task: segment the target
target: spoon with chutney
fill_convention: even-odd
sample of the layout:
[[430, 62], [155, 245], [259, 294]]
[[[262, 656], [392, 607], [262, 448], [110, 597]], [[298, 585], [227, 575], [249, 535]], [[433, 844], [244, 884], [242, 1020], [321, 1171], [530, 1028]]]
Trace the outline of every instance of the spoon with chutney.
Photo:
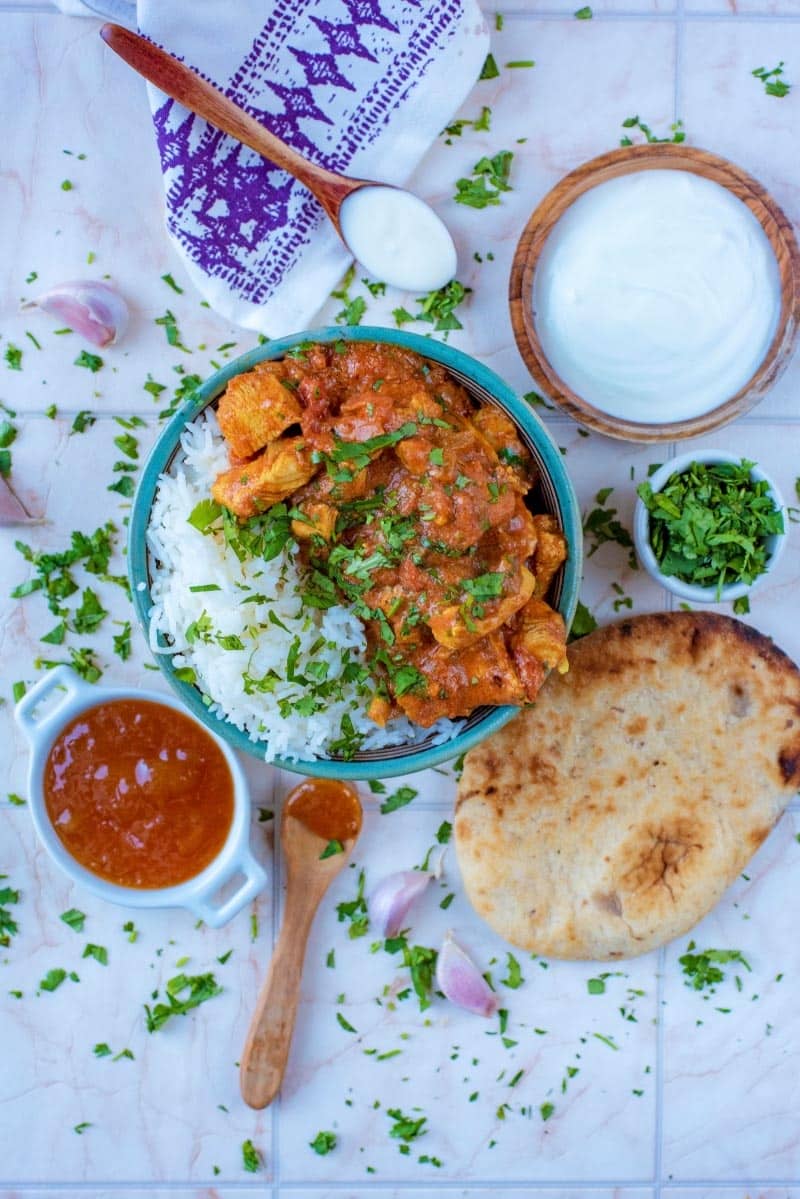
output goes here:
[[336, 780], [306, 779], [290, 792], [283, 806], [281, 836], [287, 874], [287, 888], [281, 929], [246, 1039], [240, 1067], [240, 1090], [246, 1103], [257, 1110], [268, 1106], [279, 1092], [286, 1066], [295, 1023], [307, 940], [316, 911], [331, 882], [344, 868], [361, 830], [362, 808], [354, 787]]

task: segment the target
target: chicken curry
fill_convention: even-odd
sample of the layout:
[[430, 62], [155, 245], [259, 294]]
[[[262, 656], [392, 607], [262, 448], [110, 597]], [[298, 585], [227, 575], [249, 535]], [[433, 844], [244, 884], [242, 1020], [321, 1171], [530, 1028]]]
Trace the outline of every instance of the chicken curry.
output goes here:
[[304, 602], [313, 609], [346, 602], [364, 624], [375, 691], [368, 714], [379, 726], [401, 713], [426, 728], [442, 717], [463, 717], [481, 705], [532, 703], [549, 669], [567, 670], [564, 620], [546, 601], [548, 589], [568, 550], [554, 517], [531, 509], [537, 478], [532, 459], [509, 418], [493, 405], [478, 406], [444, 368], [396, 345], [342, 342], [301, 345], [283, 360], [265, 362], [230, 381], [216, 412], [232, 465], [214, 480], [213, 498], [243, 523], [270, 513], [285, 524], [299, 546], [308, 581]]

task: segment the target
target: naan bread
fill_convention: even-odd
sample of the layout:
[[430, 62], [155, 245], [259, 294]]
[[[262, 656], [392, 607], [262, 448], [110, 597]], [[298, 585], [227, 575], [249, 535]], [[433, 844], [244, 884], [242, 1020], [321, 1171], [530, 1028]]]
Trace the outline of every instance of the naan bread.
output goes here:
[[688, 931], [719, 899], [759, 847], [800, 784], [800, 671], [769, 639], [739, 621], [712, 613], [683, 612], [640, 616], [597, 630], [570, 647], [570, 672], [563, 677], [552, 672], [534, 705], [467, 755], [458, 793], [455, 822], [456, 848], [467, 893], [477, 912], [503, 937], [516, 946], [557, 958], [608, 960], [640, 955]]

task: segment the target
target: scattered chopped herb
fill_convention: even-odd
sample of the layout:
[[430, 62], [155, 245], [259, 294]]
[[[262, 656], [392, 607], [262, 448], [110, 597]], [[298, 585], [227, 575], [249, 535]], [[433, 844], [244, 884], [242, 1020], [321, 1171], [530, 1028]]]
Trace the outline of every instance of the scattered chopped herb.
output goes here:
[[592, 1035], [613, 1050], [618, 1051], [619, 1047], [614, 1043], [613, 1038], [596, 1032], [592, 1034]]
[[172, 290], [178, 294], [183, 294], [183, 290], [175, 281], [171, 273], [166, 273], [160, 277]]
[[131, 655], [132, 650], [131, 645], [131, 622], [127, 620], [123, 622], [114, 622], [122, 626], [120, 633], [113, 636], [113, 648], [115, 653], [125, 662]]
[[588, 634], [595, 630], [598, 626], [597, 621], [585, 605], [580, 601], [578, 601], [575, 614], [570, 631], [570, 635], [569, 640], [571, 641]]
[[133, 921], [126, 921], [122, 927], [124, 932], [128, 934], [127, 938], [130, 943], [135, 943], [138, 938], [138, 932], [135, 927]]
[[50, 992], [55, 991], [63, 982], [67, 977], [67, 972], [62, 968], [53, 968], [48, 971], [44, 978], [40, 981], [39, 986], [40, 990]]
[[104, 966], [108, 966], [108, 952], [105, 947], [91, 943], [87, 943], [81, 958], [93, 958]]
[[555, 1108], [551, 1102], [546, 1102], [540, 1105], [540, 1113], [542, 1120], [546, 1122], [553, 1115]]
[[493, 55], [488, 53], [479, 76], [479, 81], [493, 79], [499, 77], [500, 73]]
[[74, 419], [71, 429], [72, 433], [83, 433], [96, 422], [96, 418], [87, 410], [82, 410], [77, 413]]
[[506, 68], [517, 69], [533, 68], [535, 65], [535, 60], [514, 60], [505, 63]]
[[593, 12], [591, 7], [587, 5], [575, 11], [574, 15], [577, 20], [588, 20], [593, 18]]
[[358, 873], [357, 892], [354, 900], [341, 902], [337, 906], [337, 915], [340, 923], [349, 920], [349, 937], [353, 939], [365, 935], [368, 930], [369, 923], [367, 903], [364, 896], [365, 880], [365, 873], [362, 868]]
[[103, 359], [97, 355], [82, 350], [74, 361], [74, 364], [85, 368], [89, 370], [93, 373], [97, 373], [103, 366]]
[[[166, 985], [167, 1004], [159, 1003], [151, 1010], [149, 1006], [145, 1004], [147, 1030], [152, 1033], [161, 1028], [172, 1016], [180, 1014], [185, 1015], [192, 1009], [222, 992], [222, 988], [217, 983], [212, 972], [197, 976], [188, 976], [180, 974], [169, 980]], [[183, 998], [179, 997], [188, 990], [188, 994]]]
[[318, 1155], [323, 1156], [334, 1150], [337, 1144], [337, 1137], [333, 1132], [327, 1131], [320, 1131], [309, 1145]]
[[386, 799], [380, 806], [380, 810], [382, 814], [388, 814], [397, 810], [409, 804], [417, 797], [418, 793], [415, 789], [408, 786], [401, 786]]
[[90, 587], [83, 590], [82, 602], [75, 611], [73, 617], [73, 626], [76, 632], [83, 634], [92, 633], [102, 622], [108, 613], [102, 606], [95, 592]]
[[262, 1163], [262, 1157], [260, 1151], [256, 1148], [251, 1140], [247, 1139], [242, 1144], [242, 1157], [244, 1170], [251, 1173], [256, 1173], [261, 1169]]
[[[622, 127], [626, 129], [637, 129], [643, 134], [647, 143], [671, 143], [680, 144], [684, 142], [686, 137], [682, 121], [678, 120], [669, 126], [670, 136], [664, 137], [657, 137], [648, 125], [641, 121], [638, 115], [625, 119], [622, 123]], [[620, 145], [629, 146], [634, 143], [628, 135], [621, 137]]]
[[4, 357], [9, 369], [20, 371], [22, 368], [23, 351], [13, 343], [9, 343], [5, 351]]
[[752, 969], [740, 950], [730, 950], [708, 949], [696, 953], [692, 952], [696, 947], [693, 940], [687, 945], [687, 953], [678, 958], [685, 977], [685, 985], [697, 991], [709, 990], [711, 994], [716, 986], [724, 980], [726, 976], [720, 965], [735, 963], [742, 965], [749, 973]]
[[508, 180], [514, 153], [505, 149], [490, 158], [485, 156], [478, 161], [472, 169], [471, 177], [463, 177], [457, 180], [456, 185], [455, 202], [479, 209], [499, 204], [501, 193], [511, 190]]
[[606, 990], [606, 985], [604, 980], [600, 978], [592, 978], [587, 981], [587, 990], [590, 995], [597, 995], [604, 994]]
[[135, 1060], [135, 1056], [129, 1048], [125, 1048], [115, 1055], [112, 1060], [116, 1062], [123, 1059]]
[[69, 191], [73, 189], [74, 185], [70, 180], [66, 179], [61, 182], [61, 190], [65, 191]]
[[155, 318], [155, 324], [164, 327], [167, 341], [170, 346], [189, 352], [187, 348], [182, 342], [174, 314], [170, 310], [166, 310], [165, 314], [159, 318]]
[[95, 1057], [100, 1058], [112, 1055], [112, 1051], [107, 1043], [96, 1043], [93, 1049], [93, 1053]]
[[82, 1135], [85, 1131], [93, 1126], [90, 1122], [84, 1122], [74, 1125], [74, 1132], [78, 1135]]
[[451, 122], [441, 133], [446, 136], [446, 144], [452, 144], [452, 137], [461, 137], [465, 129], [470, 128], [476, 131], [490, 131], [491, 123], [491, 108], [482, 105], [480, 116], [474, 119], [458, 118]]
[[452, 831], [452, 824], [444, 820], [437, 830], [436, 835], [436, 839], [439, 844], [447, 844], [450, 839]]
[[323, 851], [319, 856], [320, 860], [324, 860], [331, 857], [344, 853], [344, 847], [341, 841], [334, 839], [329, 841]]
[[455, 894], [451, 892], [446, 895], [441, 901], [439, 905], [442, 910], [447, 910], [455, 898]]
[[83, 931], [84, 924], [86, 917], [85, 913], [75, 908], [71, 908], [60, 915], [60, 919], [74, 931], [79, 933]]
[[326, 967], [331, 969], [335, 968], [335, 951], [332, 949], [327, 952], [326, 958]]
[[691, 583], [716, 588], [718, 597], [725, 584], [741, 581], [749, 585], [768, 568], [767, 538], [784, 531], [783, 517], [769, 493], [767, 482], [752, 479], [753, 462], [743, 458], [740, 463], [692, 463], [683, 471], [670, 477], [660, 491], [654, 493], [650, 482], [641, 483], [637, 490], [650, 515], [650, 543], [663, 575]]
[[45, 416], [49, 419], [54, 420], [57, 415], [57, 408], [56, 404], [50, 404], [45, 410]]
[[[0, 946], [7, 948], [10, 944], [11, 937], [18, 933], [18, 924], [12, 917], [7, 905], [18, 904], [20, 897], [19, 891], [8, 886], [2, 886], [0, 890]], [[7, 878], [4, 874], [0, 876], [0, 880]]]
[[398, 1108], [387, 1109], [386, 1114], [393, 1122], [389, 1132], [390, 1136], [407, 1144], [426, 1134], [424, 1126], [427, 1122], [427, 1117], [423, 1116], [416, 1119], [406, 1115]]
[[509, 952], [507, 955], [507, 963], [508, 977], [501, 980], [501, 983], [511, 989], [518, 989], [524, 981], [519, 961]]
[[350, 1024], [340, 1012], [336, 1012], [336, 1018], [338, 1023], [344, 1030], [353, 1033], [357, 1033], [356, 1028]]
[[737, 615], [745, 615], [750, 613], [750, 602], [748, 596], [740, 596], [733, 601], [733, 612]]
[[606, 493], [602, 491], [597, 495], [598, 506], [590, 511], [583, 522], [584, 533], [589, 540], [588, 556], [591, 557], [604, 543], [613, 542], [628, 550], [628, 562], [631, 569], [638, 569], [633, 540], [629, 532], [616, 517], [617, 509], [603, 506], [604, 501], [599, 498]]
[[782, 78], [784, 62], [780, 61], [776, 67], [769, 70], [763, 67], [755, 69], [751, 72], [753, 76], [763, 82], [766, 95], [781, 98], [785, 97], [790, 91], [792, 85], [788, 83]]

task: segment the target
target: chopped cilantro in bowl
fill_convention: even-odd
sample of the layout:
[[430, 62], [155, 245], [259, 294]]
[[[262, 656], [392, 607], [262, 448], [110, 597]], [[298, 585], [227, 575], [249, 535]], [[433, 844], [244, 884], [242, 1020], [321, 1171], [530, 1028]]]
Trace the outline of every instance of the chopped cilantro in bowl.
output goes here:
[[[706, 450], [683, 455], [662, 466], [636, 489], [639, 495], [634, 518], [634, 539], [639, 559], [653, 578], [682, 599], [699, 602], [739, 602], [774, 567], [782, 550], [785, 533], [782, 497], [774, 484], [754, 462], [722, 451]], [[735, 611], [747, 610], [740, 604]]]

